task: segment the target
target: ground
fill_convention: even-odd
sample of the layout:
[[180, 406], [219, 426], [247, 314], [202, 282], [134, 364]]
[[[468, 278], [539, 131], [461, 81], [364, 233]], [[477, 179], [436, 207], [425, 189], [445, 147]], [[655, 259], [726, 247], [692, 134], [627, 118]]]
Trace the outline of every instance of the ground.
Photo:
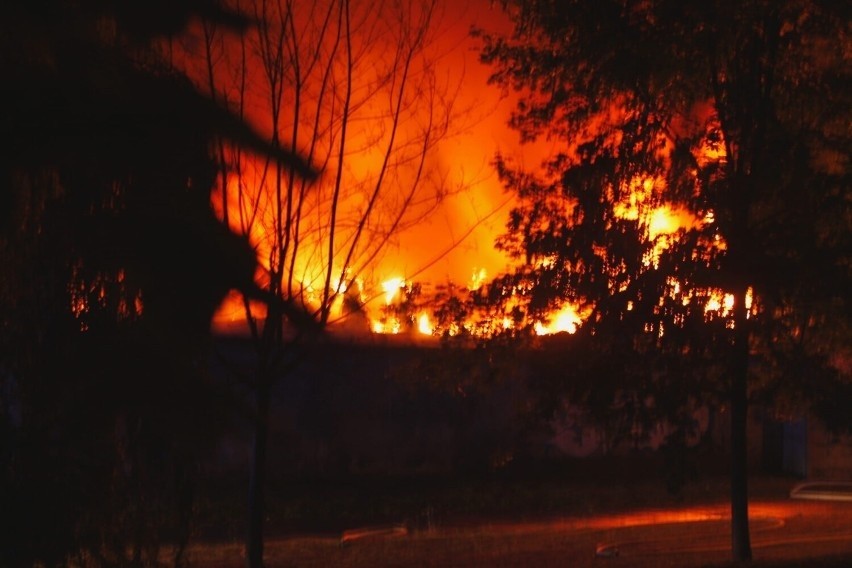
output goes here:
[[[691, 488], [676, 496], [667, 496], [644, 482], [631, 486], [603, 488], [593, 485], [573, 489], [586, 494], [585, 506], [563, 514], [497, 513], [491, 515], [433, 518], [363, 525], [309, 533], [274, 529], [267, 542], [266, 563], [270, 568], [297, 566], [375, 567], [379, 566], [492, 567], [507, 566], [637, 567], [735, 567], [730, 561], [730, 527], [722, 480]], [[793, 499], [788, 496], [795, 479], [755, 479], [750, 504], [751, 532], [756, 566], [777, 568], [795, 566], [831, 567], [852, 566], [852, 503]], [[196, 542], [189, 552], [194, 565], [215, 568], [237, 568], [245, 565], [241, 541], [222, 538]], [[633, 502], [624, 498], [633, 492]]]

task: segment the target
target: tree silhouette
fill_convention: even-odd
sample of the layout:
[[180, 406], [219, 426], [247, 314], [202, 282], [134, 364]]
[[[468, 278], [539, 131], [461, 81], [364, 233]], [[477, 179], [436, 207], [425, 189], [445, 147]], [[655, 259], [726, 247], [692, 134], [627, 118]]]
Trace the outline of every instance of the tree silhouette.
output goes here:
[[[243, 28], [249, 20], [221, 8], [218, 2], [130, 2], [118, 3], [45, 1], [4, 3], [0, 27], [0, 65], [6, 77], [0, 123], [11, 148], [0, 157], [0, 264], [0, 383], [2, 387], [3, 479], [0, 506], [4, 511], [0, 561], [5, 565], [58, 565], [74, 554], [84, 554], [97, 562], [117, 564], [151, 562], [163, 534], [184, 545], [188, 536], [192, 476], [196, 455], [211, 441], [204, 416], [218, 404], [203, 372], [210, 318], [229, 288], [251, 289], [256, 261], [251, 247], [219, 221], [209, 205], [217, 164], [209, 152], [214, 137], [222, 136], [310, 177], [314, 175], [307, 163], [288, 150], [269, 144], [245, 123], [198, 93], [186, 78], [172, 72], [150, 47], [162, 38], [179, 31], [196, 15]], [[179, 545], [174, 563], [182, 563]]]
[[273, 162], [255, 159], [226, 144], [219, 147], [221, 164], [219, 209], [222, 219], [255, 246], [262, 267], [255, 279], [271, 303], [258, 311], [247, 296], [240, 299], [256, 359], [244, 382], [252, 393], [253, 454], [250, 474], [247, 555], [251, 567], [263, 564], [264, 493], [271, 400], [275, 387], [299, 366], [307, 345], [323, 343], [328, 328], [365, 334], [370, 332], [362, 311], [371, 289], [379, 288], [371, 276], [385, 249], [393, 245], [398, 234], [430, 213], [451, 189], [436, 153], [437, 145], [459, 126], [450, 120], [462, 116], [454, 106], [454, 84], [441, 76], [430, 50], [440, 26], [439, 2], [366, 4], [339, 0], [303, 4], [289, 0], [250, 3], [247, 9], [258, 25], [252, 32], [235, 39], [212, 25], [199, 30], [202, 42], [189, 45], [184, 64], [215, 99], [224, 100], [270, 133], [273, 143], [298, 148], [324, 171], [314, 184]]
[[[534, 1], [502, 2], [515, 23], [513, 35], [503, 37], [480, 32], [484, 44], [482, 59], [494, 66], [493, 82], [522, 94], [510, 123], [528, 140], [545, 135], [562, 142], [562, 149], [536, 174], [520, 171], [501, 157], [496, 163], [506, 186], [521, 199], [498, 245], [523, 261], [523, 267], [492, 285], [491, 296], [523, 306], [525, 316], [535, 321], [568, 303], [585, 317], [579, 333], [589, 346], [587, 354], [619, 370], [610, 390], [652, 393], [645, 403], [659, 408], [667, 396], [672, 414], [687, 408], [697, 394], [704, 401], [716, 391], [731, 408], [731, 453], [732, 552], [736, 561], [752, 558], [747, 521], [746, 425], [748, 398], [791, 375], [785, 365], [795, 358], [800, 370], [819, 368], [836, 383], [840, 370], [829, 360], [841, 350], [840, 332], [848, 327], [850, 196], [848, 178], [849, 96], [841, 86], [849, 79], [845, 11], [823, 2], [621, 2], [558, 2]], [[677, 217], [677, 226], [662, 230], [659, 222]]]

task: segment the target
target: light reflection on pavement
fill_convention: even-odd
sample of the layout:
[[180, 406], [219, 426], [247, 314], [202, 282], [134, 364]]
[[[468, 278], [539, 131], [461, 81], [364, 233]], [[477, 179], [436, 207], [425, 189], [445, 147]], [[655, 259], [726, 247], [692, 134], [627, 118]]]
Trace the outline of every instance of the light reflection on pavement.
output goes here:
[[[730, 550], [730, 510], [727, 504], [707, 506], [645, 510], [584, 518], [566, 518], [540, 522], [495, 524], [487, 526], [496, 532], [505, 531], [514, 535], [546, 531], [564, 531], [566, 537], [588, 533], [597, 533], [601, 540], [598, 546], [599, 555], [638, 556], [669, 554], [696, 554], [704, 552], [724, 552]], [[752, 545], [754, 549], [789, 547], [811, 548], [834, 544], [845, 546], [852, 552], [852, 503], [837, 503], [790, 501], [750, 502], [749, 513]]]
[[[453, 525], [439, 525], [426, 530], [403, 530], [367, 531], [359, 538], [344, 542], [330, 535], [295, 535], [267, 540], [267, 566], [362, 568], [384, 566], [416, 566], [420, 568], [522, 567], [621, 568], [697, 568], [729, 561], [731, 545], [729, 504], [721, 503], [711, 505], [650, 509], [591, 516], [568, 516], [530, 521], [469, 522]], [[751, 540], [755, 558], [792, 560], [806, 567], [809, 559], [831, 555], [852, 558], [852, 502], [835, 502], [778, 499], [750, 502]], [[237, 568], [246, 565], [242, 546], [235, 542], [230, 544], [202, 545], [192, 552], [197, 566], [221, 568]]]

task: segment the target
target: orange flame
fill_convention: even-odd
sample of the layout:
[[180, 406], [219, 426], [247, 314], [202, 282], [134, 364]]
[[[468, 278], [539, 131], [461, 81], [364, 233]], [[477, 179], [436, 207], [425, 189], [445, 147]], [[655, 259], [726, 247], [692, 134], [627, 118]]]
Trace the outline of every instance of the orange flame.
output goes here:
[[535, 324], [535, 332], [539, 335], [544, 335], [565, 332], [573, 334], [577, 331], [579, 325], [582, 321], [575, 307], [569, 304], [551, 316], [549, 324], [544, 324], [540, 322]]
[[[483, 287], [489, 273], [496, 274], [507, 268], [508, 260], [491, 245], [504, 228], [502, 216], [487, 217], [505, 203], [503, 189], [488, 165], [497, 151], [536, 163], [553, 152], [549, 141], [521, 146], [517, 134], [505, 125], [512, 103], [512, 99], [502, 99], [499, 90], [485, 86], [490, 69], [475, 63], [475, 53], [468, 32], [470, 22], [509, 29], [501, 11], [488, 9], [483, 1], [483, 9], [471, 9], [445, 32], [442, 43], [433, 47], [442, 54], [438, 61], [451, 73], [464, 69], [465, 79], [459, 92], [457, 105], [479, 109], [471, 127], [441, 149], [442, 173], [449, 178], [474, 180], [465, 194], [448, 196], [441, 207], [421, 225], [410, 228], [398, 235], [398, 247], [387, 252], [375, 268], [377, 287], [359, 281], [359, 295], [374, 333], [400, 333], [404, 325], [396, 318], [379, 319], [382, 298], [386, 307], [398, 300], [400, 292], [414, 275], [420, 282], [467, 281], [470, 291]], [[665, 202], [665, 179], [658, 177], [638, 177], [630, 182], [626, 199], [615, 206], [614, 213], [621, 218], [639, 221], [654, 246], [645, 261], [647, 265], [655, 264], [679, 231], [714, 221], [712, 211], [700, 220], [686, 210]], [[584, 320], [577, 305], [564, 305], [553, 311], [547, 322], [535, 325], [535, 333], [544, 334], [563, 332], [574, 333]], [[237, 199], [240, 190], [260, 186], [256, 175], [254, 180], [250, 175], [239, 181], [233, 177], [228, 180], [228, 207], [239, 214], [230, 215], [231, 227], [241, 232], [240, 220], [252, 212]], [[240, 294], [231, 293], [215, 315], [214, 326], [237, 322], [245, 317], [245, 304]], [[271, 226], [269, 219], [261, 219], [250, 236], [262, 266], [268, 266], [270, 248], [259, 228]], [[712, 291], [706, 304], [705, 311], [726, 314], [731, 313], [733, 298], [720, 291]], [[316, 267], [296, 265], [297, 283], [308, 297], [317, 278]], [[724, 144], [706, 142], [702, 148], [699, 165], [724, 160]], [[378, 158], [364, 152], [347, 163], [353, 172], [364, 174]], [[431, 335], [435, 329], [428, 312], [415, 313], [415, 329], [421, 334]], [[264, 317], [266, 307], [258, 302], [248, 305], [254, 317]], [[220, 191], [214, 195], [213, 203], [220, 215], [224, 206]], [[497, 324], [509, 329], [514, 323], [507, 318]], [[620, 109], [612, 109], [608, 120], [616, 120]], [[258, 116], [254, 122], [266, 125], [268, 117]], [[334, 309], [343, 317], [341, 303], [338, 299]], [[466, 227], [472, 227], [470, 236], [461, 239]], [[256, 278], [261, 282], [264, 276], [262, 268]], [[725, 241], [719, 240], [715, 245], [723, 249]], [[706, 115], [713, 109], [702, 109]]]

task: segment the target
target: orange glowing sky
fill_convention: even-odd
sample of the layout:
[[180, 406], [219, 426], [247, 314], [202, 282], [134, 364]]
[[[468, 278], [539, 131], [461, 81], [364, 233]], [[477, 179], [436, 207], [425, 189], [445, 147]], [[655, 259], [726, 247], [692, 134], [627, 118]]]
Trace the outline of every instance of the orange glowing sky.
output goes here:
[[[510, 267], [510, 259], [494, 246], [497, 237], [505, 231], [506, 220], [513, 203], [513, 196], [504, 190], [491, 163], [498, 153], [521, 166], [536, 168], [549, 153], [549, 143], [520, 143], [520, 136], [507, 125], [516, 100], [505, 95], [498, 86], [488, 84], [491, 68], [479, 62], [480, 40], [470, 37], [471, 27], [478, 27], [490, 32], [510, 32], [512, 25], [506, 14], [490, 0], [438, 0], [433, 31], [435, 40], [427, 44], [425, 57], [436, 64], [438, 76], [443, 77], [455, 94], [453, 105], [459, 111], [449, 133], [439, 143], [436, 162], [429, 162], [430, 167], [446, 174], [451, 193], [422, 222], [395, 235], [363, 276], [374, 289], [367, 291], [367, 311], [373, 318], [386, 302], [380, 284], [392, 280], [423, 283], [428, 288], [451, 282], [460, 286], [470, 286], [476, 278], [480, 284]], [[233, 111], [239, 103], [243, 118], [264, 136], [271, 137], [272, 122], [268, 99], [262, 88], [254, 91], [251, 84], [264, 84], [264, 74], [255, 57], [241, 62], [238, 36], [217, 30], [221, 43], [210, 67], [215, 68], [215, 100], [221, 105], [224, 91]], [[193, 80], [201, 91], [210, 94], [209, 72], [204, 50], [205, 34], [199, 22], [194, 22], [185, 38], [164, 48], [170, 60]], [[213, 319], [215, 327], [245, 320], [244, 304], [238, 292], [232, 291]], [[382, 157], [368, 152], [355, 152], [348, 146], [347, 169], [357, 172], [370, 169]], [[244, 231], [250, 234], [262, 266], [270, 248], [259, 235], [261, 222]], [[259, 178], [257, 163], [248, 162], [244, 175], [250, 186]], [[237, 94], [241, 64], [245, 66], [248, 86], [244, 95]], [[221, 215], [223, 210], [220, 189], [213, 193], [213, 208]], [[228, 179], [228, 201], [230, 211], [236, 211], [239, 207], [231, 204], [233, 179]], [[241, 232], [235, 217], [239, 216], [232, 212], [230, 222], [232, 230]], [[295, 2], [300, 9], [311, 5]], [[356, 139], [353, 148], [364, 141]], [[286, 134], [279, 133], [286, 145]], [[300, 266], [301, 274], [309, 271]]]
[[[545, 144], [520, 144], [519, 135], [506, 125], [515, 101], [503, 95], [500, 88], [487, 84], [491, 68], [479, 62], [479, 41], [470, 36], [471, 27], [476, 26], [491, 31], [510, 31], [511, 23], [504, 13], [489, 0], [473, 0], [457, 2], [441, 0], [433, 23], [436, 40], [428, 44], [425, 56], [436, 63], [438, 76], [444, 77], [455, 93], [453, 105], [456, 110], [456, 120], [438, 146], [437, 161], [430, 165], [444, 174], [452, 193], [420, 223], [397, 234], [378, 258], [366, 276], [374, 284], [394, 279], [436, 286], [451, 281], [458, 285], [469, 285], [474, 274], [486, 280], [509, 267], [509, 258], [494, 247], [495, 238], [503, 232], [512, 197], [503, 190], [491, 163], [498, 152], [519, 164], [536, 168], [548, 152]], [[257, 99], [249, 87], [249, 100], [245, 107], [246, 118], [263, 132], [269, 131], [268, 107], [261, 94]], [[356, 153], [349, 157], [346, 167], [356, 171], [373, 167], [378, 159], [375, 155]], [[185, 62], [188, 73], [204, 86], [206, 74], [205, 63], [196, 57]], [[220, 311], [219, 320], [240, 320], [241, 302], [231, 301], [233, 310]], [[368, 311], [380, 305], [381, 290], [372, 290]], [[200, 38], [192, 47], [200, 52]], [[265, 256], [261, 246], [258, 257]]]
[[[517, 99], [505, 95], [499, 87], [487, 84], [491, 69], [479, 62], [479, 40], [470, 36], [471, 27], [476, 26], [490, 32], [507, 33], [511, 31], [511, 23], [506, 15], [489, 0], [440, 1], [435, 26], [436, 41], [428, 44], [426, 57], [435, 63], [438, 72], [455, 90], [454, 107], [457, 113], [449, 134], [439, 143], [436, 160], [429, 166], [444, 175], [453, 192], [420, 223], [397, 234], [369, 269], [368, 278], [375, 290], [368, 291], [367, 313], [374, 319], [386, 300], [378, 284], [392, 280], [424, 283], [427, 295], [429, 287], [451, 282], [460, 286], [470, 286], [475, 277], [480, 283], [510, 268], [511, 260], [494, 246], [497, 236], [504, 232], [507, 216], [513, 204], [513, 196], [504, 190], [491, 163], [498, 153], [520, 167], [535, 170], [559, 142], [541, 141], [521, 144], [519, 134], [508, 127], [508, 121]], [[652, 230], [662, 233], [670, 232], [685, 224], [683, 214], [662, 209], [653, 213]], [[253, 100], [250, 92], [245, 109], [247, 119], [263, 131], [270, 130], [268, 111], [261, 98]], [[573, 308], [564, 305], [545, 332], [574, 330], [580, 320]], [[368, 153], [353, 153], [345, 166], [353, 171], [368, 170], [379, 158]], [[242, 303], [234, 296], [218, 314], [218, 322], [241, 320]], [[205, 64], [189, 60], [187, 71], [193, 78], [205, 77]], [[264, 250], [258, 247], [259, 259], [263, 262]]]
[[466, 189], [458, 195], [450, 196], [428, 220], [400, 235], [398, 246], [389, 248], [380, 268], [383, 274], [439, 284], [448, 280], [467, 285], [474, 273], [484, 269], [489, 277], [508, 266], [508, 258], [493, 247], [496, 236], [503, 231], [509, 207], [509, 196], [503, 190], [491, 165], [498, 151], [530, 165], [537, 165], [543, 153], [541, 148], [520, 144], [518, 135], [506, 125], [514, 102], [502, 96], [499, 88], [487, 84], [490, 69], [478, 61], [478, 41], [468, 36], [472, 24], [491, 30], [509, 30], [509, 22], [504, 14], [488, 0], [472, 0], [465, 2], [446, 2], [443, 26], [443, 44], [436, 46], [441, 64], [447, 72], [462, 79], [457, 104], [462, 108], [470, 109], [461, 132], [446, 140], [441, 147], [441, 160], [459, 183], [465, 184]]

